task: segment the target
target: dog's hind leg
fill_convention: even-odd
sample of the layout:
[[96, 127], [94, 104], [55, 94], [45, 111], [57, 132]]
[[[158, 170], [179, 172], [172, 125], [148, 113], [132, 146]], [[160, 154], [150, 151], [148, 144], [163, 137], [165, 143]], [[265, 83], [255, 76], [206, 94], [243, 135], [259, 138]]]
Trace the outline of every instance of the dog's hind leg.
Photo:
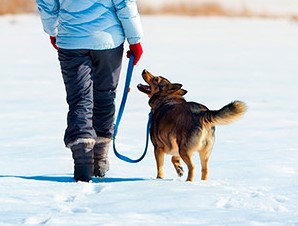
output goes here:
[[201, 173], [201, 180], [207, 180], [208, 178], [208, 163], [211, 152], [211, 148], [208, 146], [205, 147], [205, 148], [199, 151], [199, 152], [201, 163], [202, 170], [201, 171], [202, 175]]
[[154, 147], [154, 152], [156, 161], [157, 171], [157, 178], [160, 179], [164, 178], [164, 158], [165, 154], [163, 149], [161, 148], [156, 147], [155, 149]]
[[184, 150], [183, 150], [179, 152], [182, 159], [186, 164], [188, 168], [188, 176], [186, 181], [192, 181], [190, 182], [194, 181], [195, 171], [195, 165], [193, 164], [192, 157], [193, 152], [192, 154], [192, 152], [188, 152]]
[[180, 158], [181, 160], [180, 156], [172, 156], [171, 160], [179, 177], [183, 176], [184, 171], [182, 166], [181, 165]]

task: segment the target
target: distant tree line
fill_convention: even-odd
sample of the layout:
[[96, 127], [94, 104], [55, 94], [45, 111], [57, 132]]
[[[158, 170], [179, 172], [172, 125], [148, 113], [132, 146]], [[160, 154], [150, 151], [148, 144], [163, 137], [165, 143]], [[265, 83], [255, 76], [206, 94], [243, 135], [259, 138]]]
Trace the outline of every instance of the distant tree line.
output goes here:
[[35, 3], [35, 0], [0, 0], [0, 15], [5, 14], [12, 14], [25, 13], [29, 13], [36, 12], [37, 11]]
[[[149, 0], [138, 0], [138, 5], [140, 13], [144, 15], [167, 14], [176, 15], [199, 16], [214, 16], [237, 17], [251, 17], [270, 18], [274, 18], [283, 17], [285, 16], [271, 14], [266, 12], [262, 13], [257, 13], [250, 10], [244, 7], [242, 9], [234, 10], [225, 7], [218, 3], [210, 1], [201, 2], [188, 0], [180, 1], [167, 1], [160, 3], [155, 4]], [[35, 0], [0, 0], [0, 15], [7, 14], [32, 13], [37, 12], [37, 8]], [[298, 21], [298, 13], [295, 15], [289, 15], [286, 17]]]

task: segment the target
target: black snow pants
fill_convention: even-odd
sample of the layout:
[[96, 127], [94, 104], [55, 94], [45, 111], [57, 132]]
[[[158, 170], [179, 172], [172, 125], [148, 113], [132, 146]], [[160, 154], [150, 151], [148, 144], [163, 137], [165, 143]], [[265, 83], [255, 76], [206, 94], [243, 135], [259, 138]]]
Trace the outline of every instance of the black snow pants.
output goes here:
[[74, 50], [62, 49], [57, 50], [66, 91], [66, 98], [69, 108], [67, 119], [67, 126], [64, 138], [65, 145], [79, 138], [96, 138], [97, 136], [111, 138], [113, 135], [115, 108], [115, 102], [116, 88], [118, 84], [122, 61], [123, 51], [123, 44], [115, 49], [105, 50], [92, 50], [78, 49]]

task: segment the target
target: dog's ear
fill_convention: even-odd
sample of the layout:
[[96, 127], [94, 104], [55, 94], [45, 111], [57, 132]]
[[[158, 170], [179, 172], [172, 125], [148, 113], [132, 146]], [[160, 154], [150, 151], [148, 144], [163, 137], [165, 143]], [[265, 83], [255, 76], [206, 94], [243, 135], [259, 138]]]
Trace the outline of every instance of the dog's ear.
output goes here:
[[171, 93], [176, 91], [180, 89], [181, 89], [182, 85], [183, 84], [176, 83], [172, 83], [169, 89], [169, 90]]
[[173, 92], [169, 92], [168, 94], [174, 96], [184, 96], [187, 92], [187, 91], [183, 89], [179, 89]]
[[180, 89], [174, 93], [181, 96], [185, 96], [183, 95], [187, 94], [188, 91], [183, 89]]

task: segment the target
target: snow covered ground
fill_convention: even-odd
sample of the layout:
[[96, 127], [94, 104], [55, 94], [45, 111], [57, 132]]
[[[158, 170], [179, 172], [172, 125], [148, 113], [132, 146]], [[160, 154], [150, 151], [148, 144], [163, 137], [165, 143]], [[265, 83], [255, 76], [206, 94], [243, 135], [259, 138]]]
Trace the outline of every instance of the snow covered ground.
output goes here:
[[[184, 182], [185, 177], [178, 179], [167, 156], [165, 166], [166, 180], [155, 180], [155, 164], [151, 144], [147, 155], [141, 163], [134, 165], [122, 162], [111, 152], [111, 169], [105, 179], [94, 179], [92, 183], [74, 183], [72, 179], [73, 165], [70, 152], [62, 142], [66, 114], [65, 93], [55, 50], [50, 45], [47, 35], [43, 33], [38, 16], [21, 16], [0, 16], [1, 47], [0, 115], [0, 225], [151, 225], [157, 226], [166, 225], [254, 225], [258, 226], [277, 225], [298, 226], [298, 107], [297, 103], [298, 97], [298, 24], [285, 20], [268, 20], [180, 17], [143, 17], [145, 36], [143, 41], [144, 55], [134, 72], [131, 91], [117, 140], [119, 151], [133, 158], [139, 156], [143, 150], [145, 139], [145, 127], [148, 112], [147, 97], [137, 91], [136, 85], [142, 81], [140, 73], [145, 68], [153, 73], [166, 76], [170, 81], [183, 83], [188, 92], [185, 98], [202, 103], [212, 109], [217, 109], [235, 99], [244, 100], [248, 106], [248, 112], [242, 119], [231, 125], [217, 127], [216, 140], [210, 162], [210, 177], [208, 181], [200, 181], [200, 167], [198, 155], [194, 157], [197, 167], [197, 174], [195, 183]], [[124, 58], [122, 76], [117, 103], [119, 107], [128, 59]]]

